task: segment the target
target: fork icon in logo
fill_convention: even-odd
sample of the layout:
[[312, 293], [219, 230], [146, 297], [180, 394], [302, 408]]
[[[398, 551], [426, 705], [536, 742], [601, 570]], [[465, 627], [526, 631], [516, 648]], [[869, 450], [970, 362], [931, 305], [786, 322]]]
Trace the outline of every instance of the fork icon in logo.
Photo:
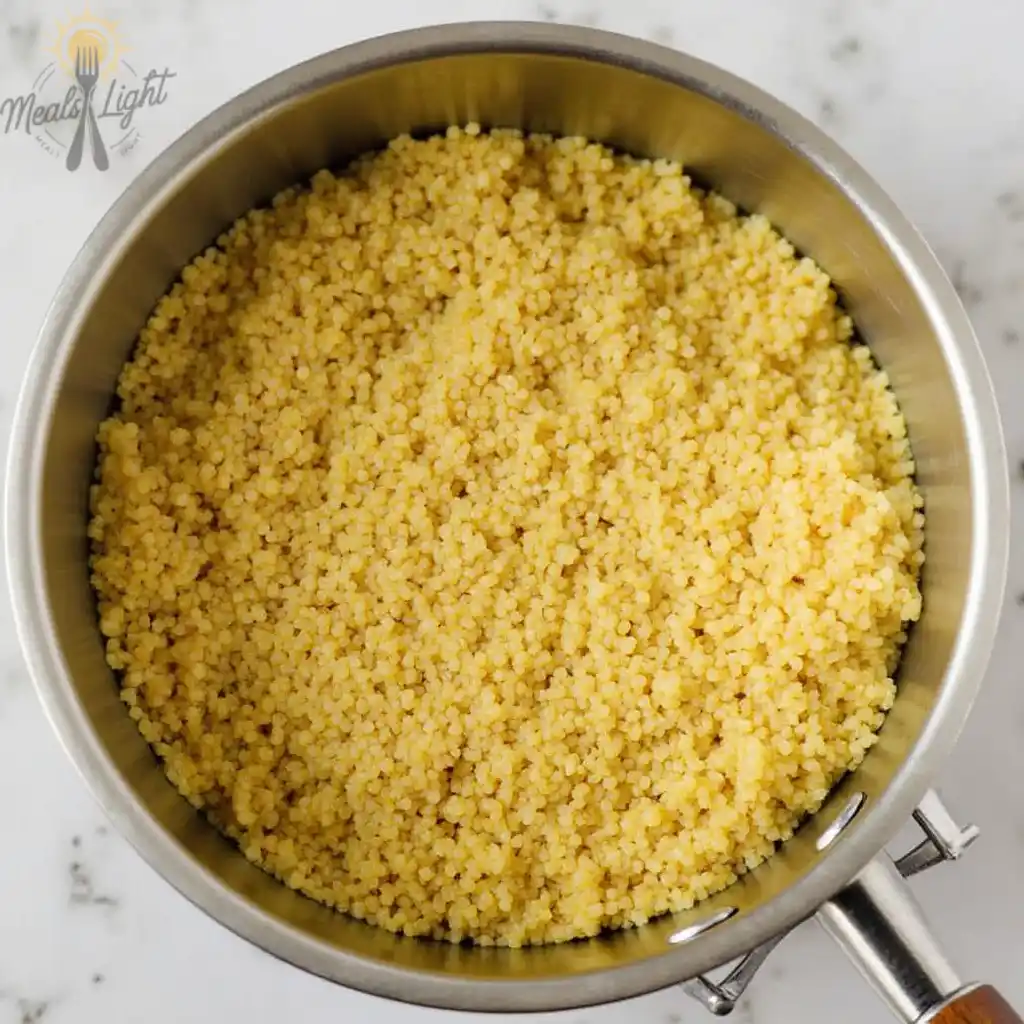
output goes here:
[[68, 170], [73, 171], [79, 167], [82, 158], [87, 123], [90, 139], [92, 155], [96, 168], [101, 171], [108, 169], [109, 159], [92, 106], [92, 98], [99, 79], [100, 54], [96, 47], [78, 47], [75, 53], [75, 77], [82, 92], [82, 107], [74, 137], [67, 155], [66, 166]]

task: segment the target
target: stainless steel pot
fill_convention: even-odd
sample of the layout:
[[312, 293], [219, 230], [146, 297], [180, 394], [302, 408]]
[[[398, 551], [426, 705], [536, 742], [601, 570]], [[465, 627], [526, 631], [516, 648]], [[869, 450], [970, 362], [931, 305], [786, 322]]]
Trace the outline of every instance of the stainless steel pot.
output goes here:
[[[753, 87], [707, 64], [661, 47], [602, 32], [548, 25], [481, 23], [405, 32], [344, 48], [284, 72], [235, 99], [195, 126], [145, 171], [104, 218], [74, 262], [46, 318], [19, 408], [9, 467], [7, 551], [20, 634], [39, 692], [67, 750], [116, 824], [156, 870], [198, 906], [246, 939], [298, 966], [366, 992], [438, 1007], [496, 1010], [548, 1010], [616, 1000], [682, 982], [716, 1012], [725, 1012], [772, 945], [794, 925], [816, 914], [909, 1021], [957, 998], [975, 999], [932, 942], [900, 876], [960, 851], [974, 833], [957, 828], [927, 786], [957, 737], [984, 671], [1002, 598], [1008, 527], [1006, 469], [997, 410], [978, 344], [954, 290], [924, 242], [863, 170], [810, 123]], [[691, 911], [592, 941], [517, 951], [460, 947], [396, 937], [313, 904], [251, 866], [174, 792], [121, 704], [103, 653], [88, 577], [85, 525], [96, 428], [111, 406], [115, 380], [148, 313], [185, 263], [238, 215], [284, 186], [405, 132], [422, 132], [469, 120], [595, 138], [635, 153], [673, 157], [747, 209], [760, 211], [825, 268], [889, 376], [908, 420], [928, 510], [924, 614], [907, 647], [896, 703], [868, 759], [771, 861]], [[913, 813], [927, 838], [897, 869], [881, 848]], [[700, 976], [746, 954], [725, 985]]]

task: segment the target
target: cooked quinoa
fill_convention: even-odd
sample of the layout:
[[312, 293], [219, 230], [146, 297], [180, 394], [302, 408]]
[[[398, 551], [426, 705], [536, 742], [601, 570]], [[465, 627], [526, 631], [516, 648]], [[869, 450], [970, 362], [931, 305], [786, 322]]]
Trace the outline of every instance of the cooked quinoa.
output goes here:
[[691, 185], [678, 163], [624, 158], [595, 143], [468, 127], [420, 142], [403, 136], [338, 176], [325, 172], [245, 216], [191, 263], [152, 315], [119, 382], [120, 409], [101, 426], [90, 532], [101, 628], [130, 713], [178, 789], [260, 865], [293, 888], [366, 921], [410, 935], [511, 945], [564, 941], [689, 907], [765, 859], [872, 745], [894, 696], [893, 674], [907, 623], [919, 617], [922, 520], [903, 417], [821, 270], [759, 218]]

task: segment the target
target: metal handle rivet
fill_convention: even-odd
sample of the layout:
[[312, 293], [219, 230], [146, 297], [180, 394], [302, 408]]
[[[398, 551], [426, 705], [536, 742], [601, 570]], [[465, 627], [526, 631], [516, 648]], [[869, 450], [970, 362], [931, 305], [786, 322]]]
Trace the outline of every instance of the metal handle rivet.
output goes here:
[[854, 819], [866, 801], [866, 796], [862, 791], [853, 794], [839, 813], [817, 839], [815, 848], [820, 852], [825, 850], [835, 841]]
[[737, 907], [727, 907], [714, 913], [710, 916], [683, 929], [671, 935], [667, 941], [671, 944], [680, 944], [689, 941], [713, 927], [727, 920], [737, 913]]

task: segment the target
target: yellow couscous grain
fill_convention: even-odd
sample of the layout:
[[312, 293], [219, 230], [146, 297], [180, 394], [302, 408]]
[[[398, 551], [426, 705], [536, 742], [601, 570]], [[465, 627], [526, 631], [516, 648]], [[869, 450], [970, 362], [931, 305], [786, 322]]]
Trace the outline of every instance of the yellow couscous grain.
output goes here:
[[402, 137], [337, 177], [326, 171], [242, 218], [189, 266], [152, 315], [119, 382], [120, 409], [102, 425], [90, 531], [101, 628], [129, 710], [181, 792], [239, 843], [246, 856], [294, 888], [357, 917], [411, 935], [513, 945], [569, 940], [690, 906], [765, 859], [870, 747], [894, 696], [893, 674], [907, 623], [919, 616], [922, 524], [903, 417], [820, 269], [759, 218], [693, 187], [676, 163], [623, 158], [594, 143], [473, 128], [418, 142]]

